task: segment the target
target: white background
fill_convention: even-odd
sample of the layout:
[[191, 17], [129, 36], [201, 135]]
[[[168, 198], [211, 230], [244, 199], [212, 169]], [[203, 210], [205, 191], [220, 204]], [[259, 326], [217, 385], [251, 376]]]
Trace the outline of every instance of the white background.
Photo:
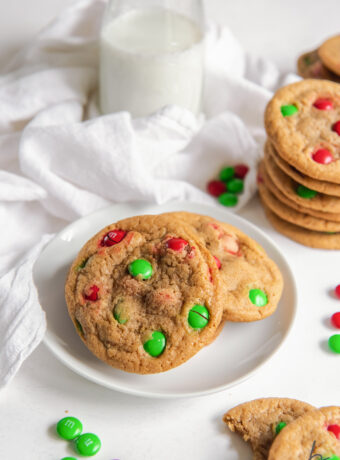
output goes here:
[[[329, 316], [340, 308], [340, 302], [331, 295], [332, 288], [340, 282], [339, 253], [305, 248], [288, 240], [270, 228], [256, 198], [241, 214], [261, 227], [278, 243], [291, 263], [299, 289], [298, 315], [291, 334], [279, 353], [251, 379], [228, 391], [200, 399], [170, 401], [148, 400], [125, 396], [97, 386], [72, 373], [57, 361], [42, 344], [27, 360], [11, 385], [0, 393], [0, 460], [57, 460], [72, 452], [63, 441], [57, 439], [54, 433], [54, 424], [68, 411], [81, 419], [87, 431], [94, 431], [102, 438], [103, 448], [96, 460], [195, 460], [250, 459], [251, 455], [241, 440], [228, 434], [220, 419], [226, 410], [238, 403], [258, 397], [273, 396], [285, 396], [303, 399], [315, 405], [340, 404], [340, 357], [327, 351], [326, 341], [333, 332], [329, 324]], [[313, 48], [326, 37], [339, 31], [340, 0], [206, 0], [207, 16], [229, 26], [247, 50], [272, 59], [282, 70], [294, 70], [297, 56], [304, 51]], [[70, 1], [64, 0], [0, 0], [0, 68], [13, 53]]]

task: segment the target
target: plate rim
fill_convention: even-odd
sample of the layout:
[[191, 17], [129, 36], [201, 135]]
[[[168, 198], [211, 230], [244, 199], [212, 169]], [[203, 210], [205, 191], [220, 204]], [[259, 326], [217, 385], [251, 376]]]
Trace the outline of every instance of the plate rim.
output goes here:
[[[162, 208], [172, 206], [181, 208], [190, 206], [202, 208], [202, 216], [210, 209], [216, 212], [228, 215], [245, 225], [251, 228], [255, 233], [259, 233], [269, 246], [272, 246], [280, 256], [290, 279], [293, 299], [292, 306], [292, 312], [289, 323], [278, 344], [264, 359], [251, 370], [240, 377], [226, 384], [219, 385], [208, 389], [195, 391], [175, 393], [168, 392], [160, 393], [154, 391], [139, 390], [114, 383], [110, 384], [102, 380], [95, 375], [90, 375], [82, 368], [77, 367], [73, 361], [76, 359], [69, 355], [66, 357], [64, 350], [56, 345], [48, 326], [48, 320], [45, 334], [43, 338], [43, 343], [59, 361], [69, 369], [87, 380], [111, 390], [134, 396], [152, 399], [176, 399], [202, 397], [230, 389], [242, 383], [250, 378], [260, 370], [264, 365], [268, 363], [281, 348], [291, 333], [295, 320], [297, 312], [298, 294], [295, 278], [292, 270], [288, 261], [276, 242], [270, 237], [260, 228], [253, 223], [237, 214], [215, 207], [211, 205], [188, 201], [171, 201], [167, 203], [159, 204], [150, 202], [131, 201], [123, 203], [116, 203], [95, 211], [72, 222], [67, 225], [57, 233], [52, 238], [40, 253], [33, 266], [33, 274], [36, 266], [46, 250], [65, 233], [71, 231], [73, 227], [76, 227], [100, 214], [105, 213], [118, 207], [123, 208], [126, 206], [133, 208], [138, 207], [142, 214], [143, 209], [159, 207], [161, 212], [172, 212], [163, 210]], [[237, 226], [237, 222], [230, 224]], [[35, 285], [35, 277], [33, 276], [33, 281]]]

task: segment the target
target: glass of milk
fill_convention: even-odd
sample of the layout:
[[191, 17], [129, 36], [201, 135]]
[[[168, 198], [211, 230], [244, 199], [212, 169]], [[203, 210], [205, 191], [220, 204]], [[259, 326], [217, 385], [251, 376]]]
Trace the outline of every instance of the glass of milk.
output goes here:
[[169, 104], [174, 104], [188, 109], [197, 115], [201, 109], [203, 83], [204, 33], [203, 28], [204, 22], [202, 0], [110, 0], [107, 6], [100, 35], [100, 108], [104, 114], [121, 111], [129, 111], [134, 118], [148, 115]]

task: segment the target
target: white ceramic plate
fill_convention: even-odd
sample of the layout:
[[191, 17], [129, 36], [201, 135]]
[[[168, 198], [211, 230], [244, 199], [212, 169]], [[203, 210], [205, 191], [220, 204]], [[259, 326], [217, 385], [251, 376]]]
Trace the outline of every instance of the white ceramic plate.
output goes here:
[[[182, 202], [159, 206], [140, 203], [134, 203], [115, 205], [92, 214], [69, 225], [54, 238], [41, 254], [34, 267], [34, 279], [38, 290], [40, 302], [47, 315], [47, 331], [44, 340], [49, 349], [67, 366], [84, 377], [108, 388], [138, 396], [169, 398], [200, 396], [223, 390], [239, 383], [247, 378], [274, 354], [287, 336], [294, 318], [296, 306], [296, 288], [292, 273], [283, 255], [275, 244], [259, 229], [245, 220], [220, 208]], [[236, 226], [260, 243], [271, 257], [278, 265], [284, 277], [284, 292], [278, 308], [274, 315], [262, 321], [250, 323], [227, 323], [223, 331], [215, 342], [202, 350], [187, 362], [179, 367], [162, 374], [152, 375], [140, 375], [130, 374], [110, 367], [99, 360], [90, 353], [79, 338], [68, 315], [64, 297], [64, 285], [68, 269], [80, 249], [89, 238], [103, 227], [117, 220], [134, 215], [145, 214], [152, 214], [182, 210], [208, 215]]]

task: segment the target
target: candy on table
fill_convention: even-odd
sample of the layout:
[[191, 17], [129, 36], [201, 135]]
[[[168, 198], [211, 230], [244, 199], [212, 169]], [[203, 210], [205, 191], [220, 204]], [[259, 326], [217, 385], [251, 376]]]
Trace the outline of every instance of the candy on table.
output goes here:
[[239, 164], [234, 167], [235, 171], [235, 177], [239, 178], [240, 179], [244, 179], [247, 174], [249, 170], [249, 168], [247, 165], [243, 164]]
[[238, 164], [234, 166], [229, 166], [222, 168], [219, 174], [219, 180], [211, 180], [207, 185], [207, 189], [210, 195], [216, 197], [221, 204], [228, 207], [233, 207], [237, 205], [238, 201], [237, 194], [242, 193], [244, 189], [244, 185], [243, 181], [249, 170], [248, 166], [244, 164]]
[[62, 438], [66, 440], [72, 440], [79, 436], [82, 432], [83, 426], [82, 428], [82, 423], [77, 418], [73, 417], [65, 417], [58, 422], [56, 428], [58, 435]]
[[189, 324], [192, 328], [197, 330], [202, 329], [208, 324], [209, 320], [209, 312], [208, 310], [205, 306], [197, 304], [195, 305], [190, 310], [188, 316], [188, 322]]
[[301, 198], [310, 199], [314, 198], [317, 194], [317, 192], [306, 187], [302, 185], [298, 185], [297, 189], [296, 190], [297, 195], [301, 197]]
[[221, 181], [226, 182], [231, 179], [235, 176], [235, 168], [231, 166], [229, 166], [222, 169], [219, 174], [219, 177]]
[[280, 109], [283, 116], [285, 117], [289, 117], [293, 115], [298, 112], [298, 108], [294, 105], [282, 105]]
[[130, 263], [128, 269], [130, 273], [133, 277], [138, 277], [144, 280], [148, 279], [152, 276], [153, 270], [152, 266], [150, 262], [144, 259], [137, 259]]
[[145, 342], [143, 346], [145, 351], [152, 357], [156, 357], [160, 356], [163, 352], [166, 346], [166, 338], [164, 334], [162, 332], [158, 331], [154, 331], [152, 334], [150, 339]]
[[319, 149], [312, 154], [312, 159], [316, 162], [320, 164], [329, 164], [334, 161], [334, 158], [331, 152], [328, 150], [324, 148], [320, 148], [322, 149]]
[[234, 178], [227, 182], [228, 191], [234, 193], [242, 193], [244, 188], [243, 180], [238, 178]]
[[331, 336], [328, 341], [329, 348], [335, 353], [340, 353], [340, 334], [335, 334]]
[[337, 312], [333, 314], [331, 318], [331, 322], [333, 326], [339, 329], [340, 329], [340, 312]]
[[250, 300], [255, 306], [260, 307], [267, 305], [268, 301], [268, 300], [267, 296], [263, 290], [259, 289], [251, 289], [249, 292], [249, 298]]
[[228, 207], [232, 207], [236, 206], [238, 202], [238, 198], [235, 194], [226, 192], [227, 193], [224, 193], [218, 197], [218, 201], [223, 205]]
[[217, 180], [211, 180], [207, 185], [207, 190], [209, 194], [215, 197], [218, 197], [227, 190], [226, 185], [223, 181]]
[[100, 450], [101, 446], [101, 442], [98, 436], [92, 433], [87, 433], [78, 437], [75, 441], [75, 447], [78, 453], [84, 456], [92, 456], [96, 454]]

